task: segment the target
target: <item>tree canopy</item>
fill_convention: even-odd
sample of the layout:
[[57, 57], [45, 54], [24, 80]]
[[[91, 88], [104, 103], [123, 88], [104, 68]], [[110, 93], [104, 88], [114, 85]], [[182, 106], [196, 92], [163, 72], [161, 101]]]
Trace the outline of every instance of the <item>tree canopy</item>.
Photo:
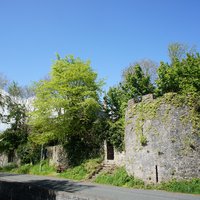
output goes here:
[[50, 79], [46, 80], [42, 80], [36, 84], [35, 92], [36, 94], [36, 98], [34, 103], [35, 111], [31, 113], [30, 124], [32, 127], [32, 133], [31, 138], [35, 143], [44, 144], [54, 140], [64, 144], [69, 142], [71, 137], [77, 137], [86, 143], [91, 141], [94, 142], [98, 137], [98, 130], [95, 129], [98, 125], [101, 108], [99, 101], [99, 95], [101, 91], [102, 81], [97, 81], [97, 74], [92, 69], [89, 62], [84, 62], [78, 58], [75, 58], [71, 56], [66, 56], [65, 58], [56, 60], [53, 65], [50, 74]]
[[156, 80], [157, 86], [157, 88], [159, 95], [163, 95], [164, 93], [171, 92], [179, 92], [185, 93], [192, 92], [196, 92], [200, 91], [200, 56], [199, 54], [193, 55], [187, 54], [186, 58], [181, 60], [176, 59], [171, 65], [167, 63], [161, 62], [160, 66], [158, 69], [158, 79]]

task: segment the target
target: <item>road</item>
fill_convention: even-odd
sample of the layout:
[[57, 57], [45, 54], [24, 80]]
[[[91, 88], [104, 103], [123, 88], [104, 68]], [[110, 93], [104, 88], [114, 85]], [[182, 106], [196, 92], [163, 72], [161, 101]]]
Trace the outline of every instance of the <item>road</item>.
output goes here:
[[[55, 194], [54, 198], [45, 198], [50, 199], [63, 200], [68, 199], [101, 200], [200, 200], [200, 195], [194, 195], [175, 193], [160, 191], [151, 190], [147, 190], [131, 189], [111, 186], [95, 184], [84, 182], [76, 182], [64, 179], [52, 177], [43, 176], [23, 175], [14, 174], [0, 173], [0, 182], [4, 183], [8, 182], [11, 186], [16, 187], [14, 183], [20, 184], [22, 183], [26, 185], [35, 186], [42, 188], [51, 189], [49, 190], [55, 191], [56, 196]], [[12, 191], [12, 187], [9, 186], [9, 192]], [[10, 197], [10, 199], [15, 199], [14, 197]], [[0, 197], [0, 200], [5, 200]], [[35, 199], [40, 199], [38, 198], [32, 198]], [[1, 185], [0, 188], [1, 191]]]

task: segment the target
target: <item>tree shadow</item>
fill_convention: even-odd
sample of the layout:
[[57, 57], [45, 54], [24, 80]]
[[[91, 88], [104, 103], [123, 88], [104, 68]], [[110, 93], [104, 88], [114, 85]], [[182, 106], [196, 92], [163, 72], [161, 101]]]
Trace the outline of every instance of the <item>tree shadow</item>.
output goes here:
[[47, 188], [56, 191], [62, 191], [72, 193], [76, 193], [74, 192], [80, 191], [94, 187], [96, 186], [86, 185], [82, 184], [66, 180], [49, 180], [45, 179], [47, 180], [32, 180], [28, 182], [28, 184], [32, 184], [43, 188]]
[[[29, 181], [25, 177], [24, 181], [20, 181], [18, 182], [16, 178], [12, 182], [12, 179], [4, 180], [3, 177], [10, 176], [8, 177], [15, 176], [20, 176], [22, 175], [14, 174], [8, 174], [0, 173], [0, 200], [36, 200], [34, 199], [41, 200], [56, 200], [56, 196], [58, 195], [58, 192], [65, 192], [70, 193], [72, 194], [80, 191], [89, 189], [96, 186], [79, 183], [67, 180], [42, 179], [41, 177], [37, 178], [31, 177], [30, 175]], [[22, 178], [19, 179], [22, 180]], [[2, 181], [1, 179], [2, 176]]]

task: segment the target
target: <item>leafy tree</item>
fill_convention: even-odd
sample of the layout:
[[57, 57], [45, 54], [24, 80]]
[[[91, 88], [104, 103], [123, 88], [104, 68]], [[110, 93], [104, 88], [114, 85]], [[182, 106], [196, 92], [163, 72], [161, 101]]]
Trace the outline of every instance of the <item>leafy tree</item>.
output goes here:
[[9, 124], [11, 128], [7, 128], [0, 136], [0, 151], [2, 152], [11, 153], [11, 154], [17, 149], [19, 145], [26, 143], [28, 135], [28, 127], [26, 123], [26, 111], [25, 106], [13, 102], [9, 96], [5, 96], [7, 97], [4, 97], [4, 105], [8, 110], [8, 114], [3, 116], [2, 116], [1, 120], [5, 123]]
[[124, 79], [122, 85], [122, 91], [123, 89], [125, 96], [126, 94], [126, 99], [127, 101], [132, 98], [134, 98], [136, 102], [137, 101], [140, 101], [142, 95], [153, 93], [154, 89], [154, 87], [152, 83], [150, 81], [150, 75], [147, 73], [145, 74], [139, 64], [134, 66], [131, 66], [127, 69], [124, 71], [123, 76]]
[[90, 144], [99, 142], [98, 139], [100, 134], [100, 130], [95, 130], [98, 126], [100, 113], [101, 113], [101, 107], [99, 101], [99, 93], [101, 89], [102, 82], [97, 82], [97, 74], [92, 69], [89, 62], [84, 62], [71, 56], [68, 56], [62, 59], [60, 58], [54, 62], [50, 75], [50, 80], [42, 80], [36, 84], [36, 98], [34, 104], [35, 110], [31, 115], [30, 123], [32, 127], [33, 134], [31, 136], [32, 141], [39, 144], [46, 144], [54, 140], [66, 146], [72, 140], [69, 138], [77, 138], [84, 143]]
[[137, 61], [132, 64], [126, 69], [124, 71], [122, 76], [123, 76], [125, 80], [125, 77], [128, 72], [131, 73], [132, 73], [132, 72], [134, 68], [134, 66], [139, 65], [144, 73], [145, 76], [149, 76], [152, 84], [155, 84], [155, 81], [157, 77], [156, 71], [158, 67], [158, 64], [154, 61], [150, 59], [142, 59], [138, 61]]
[[154, 87], [150, 80], [150, 76], [147, 70], [145, 74], [140, 66], [141, 65], [135, 64], [137, 65], [132, 65], [125, 69], [123, 73], [123, 81], [116, 87], [111, 87], [108, 92], [105, 98], [106, 104], [106, 110], [108, 122], [107, 131], [106, 130], [107, 136], [107, 140], [111, 143], [119, 150], [123, 150], [124, 130], [124, 122], [125, 110], [127, 106], [128, 100], [134, 98], [136, 102], [137, 101], [140, 101], [141, 97], [146, 94], [155, 92], [154, 91]]
[[177, 92], [182, 93], [195, 92], [199, 92], [200, 90], [200, 56], [199, 54], [193, 55], [187, 54], [186, 58], [181, 60], [181, 61], [177, 59], [170, 65], [166, 63], [161, 62], [160, 66], [158, 69], [158, 78], [156, 82], [158, 87], [158, 94], [161, 95], [168, 92]]
[[187, 53], [192, 54], [196, 53], [196, 49], [195, 46], [189, 47], [187, 44], [175, 42], [176, 43], [173, 43], [169, 44], [168, 49], [168, 54], [171, 61], [171, 63], [173, 63], [177, 60], [181, 61], [182, 59], [186, 57]]
[[13, 81], [8, 87], [8, 92], [11, 96], [16, 97], [22, 97], [22, 89], [18, 84], [17, 82]]
[[110, 87], [109, 90], [104, 98], [104, 110], [107, 118], [106, 123], [105, 130], [106, 134], [106, 138], [104, 138], [116, 147], [119, 151], [122, 151], [123, 149], [124, 127], [124, 112], [126, 103], [125, 99], [124, 101], [125, 96], [122, 89], [120, 85], [115, 87]]
[[29, 141], [26, 141], [28, 142], [19, 145], [17, 149], [17, 153], [20, 158], [21, 164], [25, 164], [30, 163], [34, 164], [39, 162], [40, 160], [41, 153], [41, 149], [40, 145], [38, 145]]

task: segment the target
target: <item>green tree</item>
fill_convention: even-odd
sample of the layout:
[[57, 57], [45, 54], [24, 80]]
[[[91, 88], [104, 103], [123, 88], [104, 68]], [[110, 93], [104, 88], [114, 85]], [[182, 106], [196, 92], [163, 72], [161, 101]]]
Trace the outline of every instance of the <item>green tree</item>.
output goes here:
[[177, 60], [181, 61], [182, 59], [186, 57], [187, 53], [191, 54], [195, 54], [196, 53], [196, 49], [195, 46], [193, 46], [191, 47], [186, 44], [177, 42], [169, 44], [168, 49], [168, 55], [171, 61], [171, 63], [173, 63]]
[[147, 73], [145, 74], [139, 64], [133, 66], [132, 65], [123, 72], [123, 76], [122, 89], [123, 90], [126, 97], [126, 101], [127, 101], [132, 98], [136, 99], [134, 100], [136, 101], [140, 101], [142, 95], [143, 95], [155, 92], [154, 91], [154, 87], [150, 80], [150, 75]]
[[[101, 108], [99, 101], [99, 94], [101, 91], [102, 82], [97, 80], [97, 74], [92, 69], [89, 62], [84, 62], [78, 58], [77, 59], [71, 56], [68, 56], [62, 59], [60, 58], [54, 62], [50, 75], [49, 80], [41, 80], [36, 86], [35, 93], [36, 91], [36, 98], [34, 103], [35, 111], [31, 115], [30, 123], [32, 127], [33, 134], [31, 136], [32, 141], [39, 144], [46, 144], [52, 141], [57, 141], [66, 146], [70, 144], [71, 138], [75, 138], [85, 144], [95, 144], [99, 142], [98, 140], [101, 130], [97, 130]], [[92, 145], [89, 151], [91, 152]]]
[[104, 98], [104, 108], [107, 120], [106, 121], [105, 131], [106, 135], [106, 140], [115, 146], [115, 148], [122, 152], [124, 145], [123, 138], [124, 140], [124, 112], [126, 104], [126, 98], [120, 85], [115, 87], [110, 87], [109, 90]]
[[157, 77], [156, 71], [158, 67], [158, 64], [154, 61], [150, 59], [142, 59], [138, 61], [137, 61], [132, 64], [126, 69], [124, 70], [123, 74], [124, 74], [123, 76], [127, 74], [129, 71], [131, 74], [134, 68], [134, 66], [139, 65], [141, 68], [145, 76], [149, 76], [152, 84], [155, 84], [155, 81]]
[[195, 92], [199, 92], [200, 90], [200, 56], [199, 54], [193, 55], [187, 54], [186, 58], [181, 60], [176, 59], [171, 65], [170, 64], [161, 62], [160, 66], [158, 69], [158, 78], [156, 82], [158, 87], [158, 94], [161, 95], [168, 92], [177, 92], [182, 93]]
[[16, 104], [18, 103], [13, 102], [9, 96], [5, 96], [7, 97], [4, 97], [4, 105], [7, 109], [8, 113], [2, 116], [1, 120], [5, 123], [9, 124], [11, 126], [5, 130], [1, 135], [0, 133], [0, 152], [5, 152], [9, 154], [13, 154], [16, 149], [21, 145], [27, 142], [28, 132], [29, 131], [28, 127], [26, 123], [27, 116], [26, 115], [26, 109], [24, 105]]
[[11, 96], [16, 97], [22, 97], [22, 89], [18, 84], [17, 82], [13, 81], [8, 87], [8, 92]]
[[150, 76], [147, 69], [145, 74], [139, 64], [135, 64], [137, 65], [132, 65], [125, 69], [123, 73], [123, 81], [118, 86], [110, 88], [105, 98], [104, 98], [106, 102], [106, 111], [108, 124], [106, 134], [107, 132], [107, 140], [111, 143], [119, 150], [123, 150], [124, 130], [124, 124], [125, 110], [127, 106], [128, 100], [134, 98], [135, 101], [140, 101], [142, 96], [143, 95], [154, 92], [154, 87], [150, 80]]

